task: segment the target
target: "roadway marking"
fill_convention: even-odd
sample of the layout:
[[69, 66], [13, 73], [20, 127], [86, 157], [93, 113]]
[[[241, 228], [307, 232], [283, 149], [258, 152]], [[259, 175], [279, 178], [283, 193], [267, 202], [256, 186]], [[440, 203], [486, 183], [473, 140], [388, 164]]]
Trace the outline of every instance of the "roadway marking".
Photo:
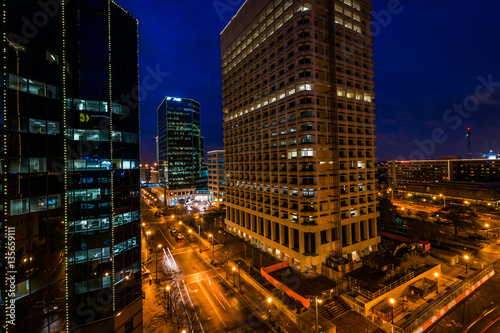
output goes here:
[[[207, 280], [211, 278], [218, 278], [218, 276], [206, 276], [208, 277], [198, 279], [190, 282], [185, 283], [187, 284], [198, 283], [196, 282]], [[210, 271], [204, 271], [206, 272], [195, 273], [188, 276], [193, 276], [199, 274], [208, 272]]]
[[184, 248], [179, 248], [175, 250], [171, 251], [172, 256], [178, 255], [181, 254], [194, 252], [193, 251], [191, 248], [187, 247], [182, 247]]
[[[199, 272], [188, 275], [183, 276], [183, 278], [187, 278], [195, 275], [204, 273], [211, 272], [211, 270], [207, 270], [205, 271]], [[201, 280], [207, 279], [205, 278]]]
[[172, 249], [176, 250], [175, 249], [175, 246], [174, 246], [169, 242], [167, 238], [163, 232], [160, 227], [157, 226], [157, 228], [163, 236]]

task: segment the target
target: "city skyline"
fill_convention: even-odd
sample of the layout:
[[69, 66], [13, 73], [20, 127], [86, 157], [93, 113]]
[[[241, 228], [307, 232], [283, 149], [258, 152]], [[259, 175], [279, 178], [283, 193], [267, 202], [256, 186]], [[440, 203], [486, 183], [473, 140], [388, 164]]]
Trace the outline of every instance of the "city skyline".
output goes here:
[[[376, 115], [376, 157], [380, 160], [420, 158], [438, 158], [442, 155], [457, 154], [467, 156], [466, 127], [472, 128], [472, 156], [476, 158], [490, 150], [500, 151], [500, 138], [496, 137], [494, 126], [484, 122], [484, 118], [492, 118], [500, 103], [500, 89], [493, 84], [481, 90], [480, 106], [475, 107], [476, 87], [489, 82], [500, 82], [500, 70], [495, 67], [495, 56], [500, 50], [500, 46], [490, 42], [498, 30], [500, 23], [493, 21], [500, 8], [500, 3], [488, 0], [484, 4], [488, 9], [463, 1], [433, 3], [433, 11], [428, 11], [428, 4], [412, 1], [402, 1], [389, 12], [388, 1], [375, 0], [373, 4], [376, 16], [374, 28]], [[141, 118], [142, 162], [153, 163], [155, 158], [155, 112], [164, 95], [194, 98], [204, 106], [201, 116], [202, 135], [206, 138], [206, 151], [223, 148], [222, 137], [222, 100], [219, 34], [235, 14], [243, 1], [230, 2], [224, 1], [178, 4], [151, 1], [146, 4], [139, 4], [129, 0], [119, 2], [140, 20], [140, 65], [142, 94], [141, 99]], [[157, 47], [158, 31], [176, 31], [172, 34], [166, 33], [164, 46]], [[449, 113], [465, 103], [470, 103], [473, 112]], [[434, 129], [440, 129], [435, 134], [435, 140], [431, 143]], [[161, 13], [170, 12], [168, 21]], [[147, 84], [143, 81], [149, 76]]]

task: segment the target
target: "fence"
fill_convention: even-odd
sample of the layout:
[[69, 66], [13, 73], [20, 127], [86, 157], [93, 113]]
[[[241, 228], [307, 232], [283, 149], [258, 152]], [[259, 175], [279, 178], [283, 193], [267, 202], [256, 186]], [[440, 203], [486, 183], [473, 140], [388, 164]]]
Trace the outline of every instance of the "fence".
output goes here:
[[269, 273], [273, 272], [282, 268], [289, 267], [289, 261], [286, 261], [272, 266], [261, 268], [261, 275], [267, 280], [271, 283], [277, 288], [284, 291], [287, 295], [296, 300], [300, 301], [304, 307], [309, 308], [310, 306], [310, 300], [298, 294], [292, 290], [282, 283], [270, 276]]
[[414, 273], [413, 271], [398, 280], [383, 288], [375, 292], [371, 292], [365, 289], [358, 286], [357, 280], [349, 277], [347, 277], [347, 282], [348, 290], [357, 293], [370, 300], [373, 300], [381, 296], [411, 280], [414, 278]]
[[489, 278], [495, 274], [492, 264], [486, 268], [480, 271], [475, 272], [469, 279], [465, 280], [463, 284], [452, 293], [424, 313], [419, 317], [413, 319], [410, 325], [403, 330], [407, 333], [422, 333], [436, 321], [440, 319], [444, 314], [465, 298]]

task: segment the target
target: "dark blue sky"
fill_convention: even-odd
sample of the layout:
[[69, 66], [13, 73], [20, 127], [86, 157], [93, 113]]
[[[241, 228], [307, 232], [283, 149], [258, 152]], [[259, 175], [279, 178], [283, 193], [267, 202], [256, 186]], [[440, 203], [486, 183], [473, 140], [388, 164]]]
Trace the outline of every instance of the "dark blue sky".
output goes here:
[[[388, 0], [372, 0], [377, 23], [374, 44], [377, 141], [377, 156], [379, 160], [417, 158], [437, 158], [445, 154], [467, 155], [466, 128], [472, 127], [472, 156], [477, 157], [491, 149], [500, 152], [499, 114], [500, 106], [500, 0], [472, 0], [401, 0], [396, 12], [387, 17]], [[119, 4], [140, 20], [140, 64], [141, 82], [151, 70], [162, 72], [158, 86], [143, 93], [141, 103], [142, 161], [151, 164], [155, 159], [156, 108], [165, 96], [193, 98], [201, 103], [202, 131], [206, 141], [206, 151], [223, 147], [220, 49], [219, 34], [239, 8], [229, 3], [243, 4], [242, 0], [175, 1], [171, 0], [118, 0]]]

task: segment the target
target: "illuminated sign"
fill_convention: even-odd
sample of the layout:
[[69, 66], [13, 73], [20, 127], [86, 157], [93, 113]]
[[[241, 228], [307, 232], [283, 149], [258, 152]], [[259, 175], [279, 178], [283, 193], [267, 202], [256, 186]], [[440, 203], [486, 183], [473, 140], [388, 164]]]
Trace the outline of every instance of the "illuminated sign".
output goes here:
[[82, 123], [89, 122], [90, 120], [90, 116], [84, 113], [80, 113], [80, 122]]
[[177, 102], [181, 102], [182, 100], [181, 98], [169, 97], [166, 98], [168, 102], [169, 101], [172, 100]]

